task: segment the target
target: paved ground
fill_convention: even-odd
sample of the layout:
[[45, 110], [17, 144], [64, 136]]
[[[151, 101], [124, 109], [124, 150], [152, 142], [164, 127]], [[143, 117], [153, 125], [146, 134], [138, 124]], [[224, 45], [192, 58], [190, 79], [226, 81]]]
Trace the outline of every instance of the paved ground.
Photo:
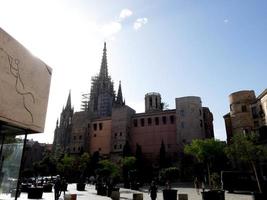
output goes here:
[[[96, 191], [94, 186], [90, 185], [86, 185], [86, 191], [78, 191], [76, 190], [76, 186], [75, 184], [71, 184], [69, 185], [68, 186], [68, 190], [65, 194], [77, 194], [77, 200], [110, 200], [110, 198], [97, 195], [96, 196]], [[150, 198], [147, 191], [146, 187], [142, 188], [142, 192], [138, 191], [130, 190], [121, 188], [120, 191], [120, 199], [123, 200], [132, 200], [133, 198], [133, 193], [143, 193], [143, 199], [146, 200], [150, 200]], [[201, 195], [198, 195], [195, 189], [190, 187], [184, 186], [176, 186], [173, 188], [178, 189], [178, 194], [182, 194], [183, 193], [188, 194], [188, 199], [191, 200], [202, 200]], [[252, 200], [252, 196], [248, 194], [228, 194], [226, 191], [225, 195], [225, 199], [228, 200]], [[54, 200], [54, 193], [45, 193], [43, 195], [43, 199], [41, 200]], [[17, 200], [26, 200], [27, 198], [27, 193], [22, 193], [19, 199]], [[158, 196], [157, 200], [163, 200], [161, 188], [159, 188]], [[60, 198], [60, 200], [64, 199], [62, 194]], [[10, 199], [10, 196], [9, 198], [6, 199]]]

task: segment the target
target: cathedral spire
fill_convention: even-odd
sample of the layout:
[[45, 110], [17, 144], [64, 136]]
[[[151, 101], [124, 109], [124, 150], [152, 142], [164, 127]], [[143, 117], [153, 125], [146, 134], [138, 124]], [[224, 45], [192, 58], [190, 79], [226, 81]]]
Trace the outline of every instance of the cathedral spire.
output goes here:
[[116, 103], [120, 105], [124, 105], [122, 93], [121, 86], [121, 82], [120, 80], [119, 85], [117, 96]]
[[104, 42], [104, 46], [102, 60], [101, 65], [100, 72], [99, 76], [103, 78], [107, 78], [108, 77], [108, 73], [107, 60], [107, 55], [106, 51], [107, 53], [106, 46], [106, 42]]
[[66, 108], [71, 108], [71, 91], [69, 91], [69, 95], [67, 101]]

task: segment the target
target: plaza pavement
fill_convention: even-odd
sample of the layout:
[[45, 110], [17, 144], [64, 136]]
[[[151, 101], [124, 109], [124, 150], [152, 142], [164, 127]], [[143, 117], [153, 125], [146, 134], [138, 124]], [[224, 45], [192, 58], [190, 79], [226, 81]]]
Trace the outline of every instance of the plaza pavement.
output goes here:
[[[85, 191], [77, 191], [76, 188], [76, 184], [69, 184], [68, 186], [68, 190], [65, 194], [77, 194], [77, 200], [110, 200], [111, 198], [103, 196], [100, 196], [96, 194], [95, 186], [91, 185], [86, 185]], [[120, 199], [123, 200], [132, 200], [133, 198], [133, 193], [143, 193], [143, 199], [146, 200], [150, 200], [147, 187], [143, 187], [145, 188], [141, 188], [141, 191], [138, 191], [121, 188], [120, 191]], [[202, 199], [201, 195], [198, 195], [195, 189], [189, 186], [179, 185], [175, 186], [173, 186], [174, 189], [178, 189], [178, 194], [182, 194], [183, 193], [188, 194], [188, 200], [202, 200]], [[225, 195], [225, 200], [252, 200], [252, 196], [249, 194], [230, 194], [226, 192]], [[54, 193], [43, 193], [43, 197], [42, 200], [54, 200]], [[159, 188], [157, 200], [163, 200], [162, 191], [163, 188]], [[20, 198], [17, 199], [20, 200], [24, 200], [28, 199], [27, 197], [27, 193], [21, 193]], [[64, 200], [63, 194], [61, 194], [60, 199], [60, 200]]]

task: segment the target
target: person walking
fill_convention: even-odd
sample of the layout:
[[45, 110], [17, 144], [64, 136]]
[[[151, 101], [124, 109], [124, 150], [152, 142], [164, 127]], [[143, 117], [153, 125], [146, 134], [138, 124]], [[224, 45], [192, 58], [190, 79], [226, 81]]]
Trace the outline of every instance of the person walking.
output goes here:
[[54, 190], [55, 200], [58, 200], [61, 194], [61, 182], [60, 177], [61, 176], [57, 175], [54, 186]]
[[195, 188], [198, 195], [200, 194], [199, 190], [201, 185], [201, 182], [198, 177], [195, 177], [194, 182]]
[[156, 187], [155, 181], [152, 181], [149, 189], [151, 200], [156, 200], [157, 196], [157, 185]]

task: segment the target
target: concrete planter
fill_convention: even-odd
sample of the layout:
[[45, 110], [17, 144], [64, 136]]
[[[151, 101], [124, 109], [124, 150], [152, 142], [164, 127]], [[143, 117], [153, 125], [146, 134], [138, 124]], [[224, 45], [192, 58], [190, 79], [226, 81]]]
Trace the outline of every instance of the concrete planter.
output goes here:
[[133, 194], [133, 200], [143, 200], [143, 194], [141, 193], [137, 193]]
[[222, 190], [211, 190], [209, 191], [203, 191], [202, 194], [202, 200], [225, 200], [225, 192]]
[[177, 200], [177, 194], [178, 190], [170, 189], [164, 189], [163, 192], [163, 199], [166, 200]]
[[28, 188], [28, 199], [41, 199], [43, 194], [43, 187], [32, 187]]

